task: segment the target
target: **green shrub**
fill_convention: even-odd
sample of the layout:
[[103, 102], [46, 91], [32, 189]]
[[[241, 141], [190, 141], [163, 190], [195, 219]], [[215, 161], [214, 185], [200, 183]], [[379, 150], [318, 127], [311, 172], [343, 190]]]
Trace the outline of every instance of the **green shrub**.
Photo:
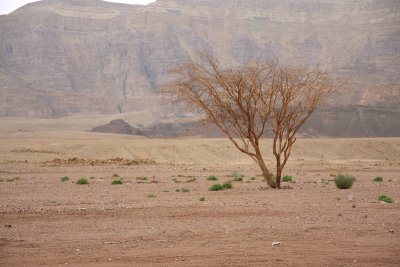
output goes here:
[[154, 194], [148, 194], [147, 197], [150, 198], [154, 198], [157, 196]]
[[202, 197], [198, 200], [202, 201], [205, 201], [205, 197]]
[[339, 174], [335, 177], [334, 181], [336, 185], [337, 188], [342, 189], [347, 189], [351, 188], [353, 183], [356, 179], [355, 177], [347, 174]]
[[210, 175], [212, 176], [209, 176], [205, 179], [211, 181], [216, 181], [219, 179], [214, 175]]
[[231, 175], [233, 177], [233, 181], [243, 181], [243, 179], [244, 175], [241, 174], [236, 171], [233, 171]]
[[69, 177], [68, 176], [64, 176], [60, 178], [61, 182], [64, 182], [69, 180]]
[[186, 193], [186, 192], [190, 192], [190, 190], [186, 188], [182, 188], [181, 191], [181, 192]]
[[147, 181], [148, 179], [148, 177], [144, 176], [140, 177], [137, 177], [136, 180], [139, 181]]
[[83, 177], [82, 177], [75, 183], [81, 185], [85, 185], [89, 183], [87, 179]]
[[379, 176], [376, 177], [372, 180], [375, 182], [382, 182], [383, 180], [383, 178]]
[[251, 180], [256, 180], [256, 176], [255, 178], [254, 176], [249, 179]]
[[389, 197], [385, 195], [380, 195], [378, 198], [379, 201], [382, 201], [387, 203], [391, 203], [393, 202], [392, 198]]
[[10, 182], [14, 182], [16, 180], [14, 179], [10, 178], [12, 179], [8, 179], [5, 181]]
[[226, 182], [222, 184], [223, 189], [232, 189], [232, 183], [230, 182]]
[[293, 180], [292, 177], [293, 176], [285, 175], [282, 179], [283, 182], [291, 182]]
[[213, 184], [210, 188], [209, 186], [209, 191], [219, 191], [224, 189], [221, 184]]
[[110, 183], [113, 185], [118, 185], [122, 184], [122, 180], [121, 179], [118, 179], [114, 180]]

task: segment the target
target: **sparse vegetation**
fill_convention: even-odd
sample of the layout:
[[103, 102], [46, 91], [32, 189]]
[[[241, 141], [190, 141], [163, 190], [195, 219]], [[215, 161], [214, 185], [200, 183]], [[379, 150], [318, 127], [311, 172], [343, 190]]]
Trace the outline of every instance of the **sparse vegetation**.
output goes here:
[[185, 182], [189, 183], [197, 181], [196, 180], [196, 178], [194, 177], [190, 178]]
[[384, 202], [388, 203], [392, 203], [393, 202], [392, 198], [389, 197], [385, 195], [380, 195], [378, 198], [378, 200]]
[[186, 192], [190, 192], [190, 190], [186, 188], [182, 188], [181, 191], [181, 192], [186, 193]]
[[85, 185], [89, 183], [87, 179], [87, 178], [82, 177], [75, 183], [81, 185]]
[[372, 180], [375, 182], [382, 182], [383, 180], [383, 178], [379, 176], [376, 177]]
[[202, 197], [198, 200], [202, 201], [205, 201], [205, 197]]
[[221, 184], [213, 184], [210, 188], [209, 186], [209, 191], [219, 191], [224, 189]]
[[282, 178], [283, 183], [284, 182], [292, 182], [293, 180], [292, 176], [286, 175]]
[[213, 181], [217, 181], [218, 179], [219, 178], [214, 175], [211, 175], [207, 177], [206, 180]]
[[243, 181], [243, 179], [244, 175], [241, 174], [236, 171], [233, 171], [231, 175], [233, 177], [233, 181]]
[[148, 194], [147, 197], [150, 198], [156, 198], [156, 195], [154, 194]]
[[139, 183], [144, 182], [148, 180], [148, 177], [144, 176], [140, 176], [142, 177], [136, 177], [137, 182]]
[[347, 174], [339, 174], [335, 177], [334, 181], [336, 185], [337, 188], [342, 189], [347, 189], [351, 188], [353, 184], [356, 179], [355, 177]]
[[225, 189], [232, 189], [232, 183], [230, 182], [226, 182], [222, 184], [222, 188]]
[[0, 182], [3, 182], [5, 180], [1, 179], [0, 178]]
[[178, 182], [177, 177], [173, 176], [171, 178], [171, 182], [172, 180], [175, 184], [176, 183]]
[[64, 176], [60, 178], [61, 182], [64, 182], [69, 180], [69, 177], [68, 176]]
[[232, 187], [232, 183], [230, 182], [226, 182], [221, 185], [222, 184], [213, 184], [210, 188], [209, 186], [209, 191], [218, 191], [222, 190], [231, 189]]
[[16, 180], [12, 178], [10, 179], [5, 180], [8, 182], [14, 182]]
[[121, 185], [123, 183], [122, 180], [123, 179], [116, 179], [112, 181], [111, 184], [114, 185]]
[[251, 181], [256, 180], [256, 176], [255, 178], [254, 176], [250, 178]]
[[114, 178], [120, 177], [119, 174], [115, 173], [111, 176]]

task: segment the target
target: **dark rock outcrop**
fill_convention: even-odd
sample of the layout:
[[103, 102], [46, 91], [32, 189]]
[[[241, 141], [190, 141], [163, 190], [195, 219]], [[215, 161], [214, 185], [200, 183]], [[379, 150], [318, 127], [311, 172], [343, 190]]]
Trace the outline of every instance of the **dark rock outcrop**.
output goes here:
[[121, 119], [116, 119], [105, 125], [99, 126], [92, 129], [91, 132], [107, 133], [122, 134], [133, 135], [134, 133], [135, 135], [137, 130], [125, 121]]

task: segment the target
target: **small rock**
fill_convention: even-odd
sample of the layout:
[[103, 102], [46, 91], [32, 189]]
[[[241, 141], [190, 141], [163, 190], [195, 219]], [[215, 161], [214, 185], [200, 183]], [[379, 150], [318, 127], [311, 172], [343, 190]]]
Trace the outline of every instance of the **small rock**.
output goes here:
[[4, 227], [9, 228], [11, 228], [11, 224], [5, 224]]
[[389, 231], [390, 233], [394, 233], [394, 229], [390, 229]]
[[352, 194], [351, 193], [348, 197], [348, 201], [353, 201], [354, 199], [354, 195]]
[[340, 213], [336, 216], [342, 217], [344, 216]]
[[80, 250], [81, 249], [77, 249], [75, 250], [79, 252]]
[[278, 246], [282, 243], [281, 242], [275, 241], [273, 243], [272, 241], [272, 246]]
[[352, 208], [356, 208], [356, 204], [353, 203], [352, 206]]
[[108, 261], [112, 261], [113, 259], [112, 258], [108, 258]]
[[357, 260], [353, 260], [353, 263], [357, 263]]

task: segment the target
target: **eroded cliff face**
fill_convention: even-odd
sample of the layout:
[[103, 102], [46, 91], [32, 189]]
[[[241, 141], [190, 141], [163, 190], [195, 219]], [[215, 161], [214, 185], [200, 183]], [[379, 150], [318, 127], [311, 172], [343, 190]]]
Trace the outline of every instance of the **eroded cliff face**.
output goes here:
[[[276, 59], [285, 64], [313, 65], [318, 63], [334, 76], [347, 81], [345, 88], [328, 100], [317, 120], [322, 133], [341, 124], [339, 117], [333, 121], [331, 112], [345, 109], [349, 120], [368, 129], [365, 133], [381, 133], [390, 131], [400, 133], [399, 122], [372, 124], [368, 121], [379, 121], [379, 117], [400, 118], [400, 2], [396, 0], [349, 1], [345, 0], [192, 0], [160, 0], [147, 6], [136, 6], [104, 2], [99, 0], [46, 0], [28, 5], [8, 15], [0, 16], [0, 116], [26, 115], [38, 117], [58, 117], [77, 112], [95, 112], [112, 113], [138, 110], [159, 111], [160, 107], [155, 96], [158, 86], [168, 78], [167, 70], [173, 66], [195, 57], [195, 51], [211, 51], [229, 65], [241, 64], [255, 58]], [[361, 111], [375, 109], [372, 120]]]

